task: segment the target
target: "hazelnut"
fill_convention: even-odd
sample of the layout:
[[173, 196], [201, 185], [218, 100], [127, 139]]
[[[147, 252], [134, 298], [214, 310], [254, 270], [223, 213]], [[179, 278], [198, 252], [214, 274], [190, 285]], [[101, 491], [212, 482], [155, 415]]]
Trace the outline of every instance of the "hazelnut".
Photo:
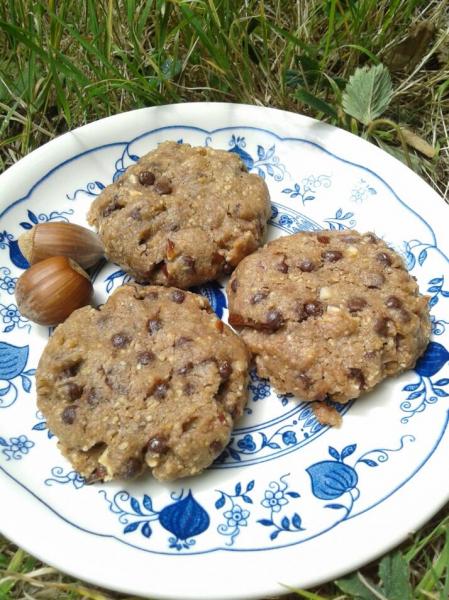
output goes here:
[[82, 268], [72, 260], [64, 256], [57, 256], [40, 261], [25, 271], [17, 281], [15, 293], [17, 304], [20, 311], [24, 316], [41, 325], [55, 325], [62, 322], [75, 310], [89, 303], [93, 292], [93, 286], [88, 276]]

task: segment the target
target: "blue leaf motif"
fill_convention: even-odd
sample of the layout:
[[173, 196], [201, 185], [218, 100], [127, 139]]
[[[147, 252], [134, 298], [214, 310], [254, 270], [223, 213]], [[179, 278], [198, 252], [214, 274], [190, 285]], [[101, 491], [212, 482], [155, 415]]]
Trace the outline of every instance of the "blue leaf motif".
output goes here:
[[242, 487], [240, 482], [236, 484], [235, 489], [235, 495], [238, 496], [241, 494]]
[[432, 286], [426, 291], [434, 293], [436, 292], [437, 294], [440, 290], [440, 287], [438, 286]]
[[288, 518], [289, 517], [283, 517], [282, 521], [281, 519], [281, 524], [282, 528], [288, 530], [290, 526], [290, 522]]
[[257, 520], [257, 522], [264, 526], [271, 526], [273, 525], [273, 521], [268, 519], [259, 519], [261, 520]]
[[8, 446], [8, 444], [4, 438], [0, 437], [0, 445], [3, 446]]
[[356, 471], [347, 465], [339, 462], [327, 461], [323, 461], [313, 465], [306, 470], [311, 479], [313, 493], [317, 498], [325, 500], [332, 500], [341, 496], [352, 489], [357, 485], [358, 479]]
[[47, 425], [45, 421], [38, 423], [31, 428], [34, 430], [42, 431], [47, 429]]
[[353, 454], [357, 447], [356, 443], [351, 445], [349, 445], [344, 448], [341, 455], [342, 460]]
[[363, 463], [370, 467], [377, 467], [378, 465], [378, 463], [371, 459], [359, 459], [358, 462]]
[[124, 528], [123, 533], [129, 533], [135, 531], [139, 526], [139, 522], [135, 522], [129, 524]]
[[23, 372], [26, 375], [31, 376], [35, 375], [36, 371], [36, 369], [29, 369]]
[[334, 448], [331, 446], [329, 446], [328, 451], [330, 456], [334, 458], [335, 460], [339, 461], [340, 459], [340, 455], [338, 451]]
[[425, 249], [421, 251], [418, 257], [418, 261], [420, 266], [422, 266], [427, 257], [427, 249], [426, 251]]
[[152, 502], [151, 497], [146, 494], [144, 494], [142, 502], [143, 506], [150, 512], [154, 511], [153, 510], [152, 506]]
[[159, 519], [162, 526], [168, 531], [175, 535], [178, 539], [183, 540], [193, 537], [202, 533], [209, 527], [210, 522], [209, 515], [199, 503], [194, 499], [190, 489], [188, 495], [184, 498], [164, 508], [160, 513]]
[[410, 384], [403, 387], [402, 390], [405, 391], [413, 391], [417, 390], [420, 384], [419, 382], [415, 384]]
[[300, 528], [301, 530], [301, 519], [298, 513], [294, 513], [293, 517], [292, 518], [292, 523], [295, 528], [299, 530]]
[[133, 497], [131, 497], [130, 503], [132, 508], [136, 514], [137, 513], [139, 515], [143, 515], [142, 511], [141, 510], [139, 502]]
[[335, 219], [340, 219], [342, 216], [342, 210], [343, 209], [339, 208], [336, 213], [335, 217], [337, 218]]
[[323, 507], [333, 509], [335, 510], [345, 508], [347, 508], [343, 505], [335, 503], [330, 503], [332, 504], [327, 504]]
[[435, 306], [439, 301], [439, 300], [438, 296], [433, 296], [430, 300], [428, 306], [429, 304], [429, 308], [431, 308]]
[[288, 491], [287, 493], [286, 491], [286, 496], [287, 495], [293, 498], [299, 498], [300, 496], [300, 494], [296, 492], [292, 491]]
[[148, 538], [151, 536], [152, 532], [151, 528], [148, 522], [145, 522], [142, 527], [141, 530], [142, 534], [147, 538]]
[[407, 400], [412, 400], [416, 399], [425, 393], [425, 390], [420, 390], [422, 391], [418, 391], [410, 393], [407, 397]]
[[446, 298], [449, 297], [449, 291], [442, 290], [441, 292], [442, 296]]
[[439, 380], [434, 384], [440, 386], [444, 386], [449, 384], [449, 378], [444, 378]]
[[27, 230], [28, 230], [32, 229], [32, 225], [27, 222], [22, 222], [21, 221], [20, 226], [23, 228]]
[[433, 388], [434, 393], [439, 397], [445, 397], [449, 396], [449, 394], [443, 390], [439, 388]]
[[254, 161], [252, 157], [244, 150], [238, 146], [233, 146], [229, 151], [234, 153], [238, 155], [245, 164], [248, 170], [252, 169], [254, 165]]
[[253, 480], [251, 480], [248, 484], [246, 488], [246, 492], [247, 492], [251, 491], [254, 487], [255, 481]]
[[224, 506], [225, 502], [225, 498], [223, 494], [222, 494], [219, 499], [215, 502], [215, 505], [216, 509], [220, 509]]
[[258, 145], [257, 148], [257, 153], [259, 160], [263, 160], [265, 157], [265, 153], [264, 148], [260, 145]]
[[438, 284], [442, 283], [443, 279], [442, 277], [439, 277], [431, 279], [428, 283], [432, 285], [433, 284]]
[[30, 210], [28, 210], [27, 213], [29, 218], [32, 223], [37, 224], [38, 222], [38, 220], [35, 214]]
[[253, 503], [252, 499], [248, 496], [244, 494], [241, 496], [243, 500], [245, 503], [249, 503], [251, 504]]
[[19, 247], [17, 240], [11, 240], [9, 243], [9, 255], [10, 259], [15, 266], [22, 269], [26, 269], [29, 267], [29, 263], [23, 255]]
[[25, 392], [30, 392], [31, 386], [31, 381], [29, 378], [22, 374], [21, 377], [22, 382], [22, 386]]
[[424, 355], [416, 362], [415, 371], [420, 375], [426, 377], [431, 377], [439, 371], [449, 359], [449, 352], [440, 343], [434, 342], [430, 342]]
[[275, 151], [275, 147], [273, 144], [273, 146], [269, 148], [266, 154], [265, 159], [267, 160], [271, 159], [274, 155]]
[[10, 325], [4, 328], [3, 332], [4, 332], [8, 333], [14, 329], [14, 325], [12, 325], [14, 324]]
[[279, 530], [277, 530], [273, 531], [270, 535], [270, 540], [275, 540], [278, 536], [280, 532]]
[[29, 346], [17, 347], [5, 342], [0, 342], [0, 380], [11, 380], [21, 374], [25, 367], [28, 359], [29, 350]]
[[102, 190], [105, 189], [105, 185], [101, 182], [97, 181], [95, 181], [96, 186], [100, 189]]

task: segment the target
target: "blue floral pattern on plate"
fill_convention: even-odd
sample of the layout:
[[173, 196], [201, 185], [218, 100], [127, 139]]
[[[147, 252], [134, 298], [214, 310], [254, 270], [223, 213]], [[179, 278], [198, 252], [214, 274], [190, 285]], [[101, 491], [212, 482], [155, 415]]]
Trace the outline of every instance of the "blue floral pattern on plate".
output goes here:
[[[0, 341], [0, 408], [7, 408], [0, 443], [1, 475], [11, 478], [74, 526], [146, 552], [173, 555], [233, 551], [266, 550], [298, 544], [329, 533], [342, 523], [373, 510], [408, 482], [427, 464], [447, 435], [447, 412], [442, 405], [449, 385], [446, 316], [448, 262], [429, 224], [397, 197], [391, 186], [370, 170], [342, 159], [310, 141], [289, 138], [288, 144], [311, 145], [325, 165], [296, 163], [285, 149], [285, 140], [273, 133], [250, 127], [232, 127], [210, 132], [192, 127], [174, 126], [163, 132], [145, 132], [129, 142], [111, 144], [94, 151], [112, 156], [109, 171], [97, 172], [91, 154], [81, 154], [47, 174], [48, 181], [57, 170], [71, 167], [70, 178], [55, 211], [48, 210], [37, 196], [39, 185], [4, 209], [5, 223], [0, 234], [0, 302], [10, 320], [4, 327], [14, 324], [12, 296], [17, 278], [27, 265], [16, 242], [21, 233], [39, 222], [58, 219], [82, 218], [88, 202], [162, 138], [215, 145], [239, 154], [249, 170], [266, 178], [273, 199], [269, 231], [271, 236], [324, 229], [367, 229], [373, 223], [383, 232], [388, 203], [398, 205], [406, 222], [403, 233], [386, 228], [392, 244], [399, 249], [421, 284], [432, 296], [432, 327], [438, 343], [434, 339], [414, 370], [404, 375], [396, 384], [404, 399], [387, 410], [392, 430], [390, 438], [382, 428], [368, 432], [351, 430], [351, 437], [338, 444], [343, 437], [317, 423], [310, 405], [273, 391], [268, 383], [252, 371], [249, 384], [250, 398], [245, 416], [233, 433], [230, 443], [211, 469], [196, 480], [189, 480], [185, 490], [151, 481], [131, 483], [122, 490], [111, 484], [89, 486], [67, 463], [55, 466], [55, 442], [33, 403], [17, 402], [18, 396], [31, 400], [32, 380], [39, 353], [30, 358], [31, 342], [24, 346], [23, 335], [26, 330], [17, 323]], [[129, 277], [115, 265], [101, 265], [96, 272], [95, 283], [100, 302]], [[224, 281], [195, 289], [208, 298], [217, 314], [225, 320], [228, 315]], [[40, 471], [40, 487], [21, 479], [21, 468], [37, 468], [40, 453], [46, 457], [44, 474]], [[83, 516], [65, 508], [82, 501], [93, 507], [95, 524], [85, 522]], [[32, 325], [28, 339], [45, 341], [46, 333]], [[432, 443], [424, 444], [422, 431], [432, 425]], [[23, 429], [16, 433], [16, 412], [25, 416]], [[84, 164], [79, 176], [73, 172], [73, 160]], [[353, 410], [350, 405], [338, 408], [342, 413]], [[379, 410], [385, 408], [381, 394]]]

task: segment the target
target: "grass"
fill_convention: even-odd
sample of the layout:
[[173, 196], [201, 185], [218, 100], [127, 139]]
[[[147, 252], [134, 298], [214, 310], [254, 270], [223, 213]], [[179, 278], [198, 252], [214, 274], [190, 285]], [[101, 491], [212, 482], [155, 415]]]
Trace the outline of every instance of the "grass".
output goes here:
[[[408, 163], [448, 201], [449, 193], [449, 3], [439, 0], [268, 0], [264, 2], [253, 0], [75, 0], [2, 0], [0, 7], [0, 165], [1, 171], [32, 150], [63, 132], [105, 116], [140, 107], [184, 101], [228, 101], [272, 106], [306, 114], [349, 130], [369, 140]], [[363, 569], [360, 573], [309, 592], [292, 592], [291, 597], [319, 600], [360, 598], [398, 600], [447, 600], [449, 596], [449, 505], [422, 530], [409, 538], [397, 552]], [[119, 595], [99, 591], [59, 574], [0, 537], [0, 600], [24, 598], [125, 598]], [[381, 119], [365, 124], [345, 113], [342, 97], [346, 84], [356, 68], [381, 62], [389, 67], [393, 83], [393, 97]]]

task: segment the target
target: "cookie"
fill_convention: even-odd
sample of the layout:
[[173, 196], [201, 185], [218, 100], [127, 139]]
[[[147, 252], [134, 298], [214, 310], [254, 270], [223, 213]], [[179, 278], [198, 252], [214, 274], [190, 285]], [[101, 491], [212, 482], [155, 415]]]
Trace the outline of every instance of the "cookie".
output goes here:
[[244, 164], [235, 153], [204, 147], [192, 147], [188, 144], [165, 142], [144, 156], [114, 183], [108, 186], [94, 201], [89, 211], [88, 220], [98, 231], [108, 258], [118, 264], [139, 282], [186, 288], [214, 279], [225, 273], [230, 273], [242, 258], [254, 251], [263, 243], [271, 210], [267, 186], [261, 177], [247, 172]]
[[371, 389], [386, 377], [413, 367], [418, 357], [424, 352], [430, 336], [430, 324], [427, 297], [420, 296], [415, 279], [408, 273], [401, 257], [371, 232], [363, 235], [354, 231], [303, 232], [275, 240], [242, 261], [228, 282], [229, 322], [238, 330], [255, 358], [259, 374], [269, 379], [280, 392], [290, 392], [305, 400], [313, 401], [329, 399], [343, 404]]
[[58, 437], [60, 450], [87, 480], [136, 477], [147, 465], [158, 480], [170, 480], [200, 473], [219, 455], [228, 442], [235, 421], [242, 413], [247, 397], [248, 353], [243, 343], [234, 332], [214, 315], [207, 300], [199, 295], [177, 289], [130, 284], [119, 288], [99, 310], [88, 306], [77, 310], [55, 330], [40, 360], [36, 376], [39, 408], [45, 416], [49, 429]]

